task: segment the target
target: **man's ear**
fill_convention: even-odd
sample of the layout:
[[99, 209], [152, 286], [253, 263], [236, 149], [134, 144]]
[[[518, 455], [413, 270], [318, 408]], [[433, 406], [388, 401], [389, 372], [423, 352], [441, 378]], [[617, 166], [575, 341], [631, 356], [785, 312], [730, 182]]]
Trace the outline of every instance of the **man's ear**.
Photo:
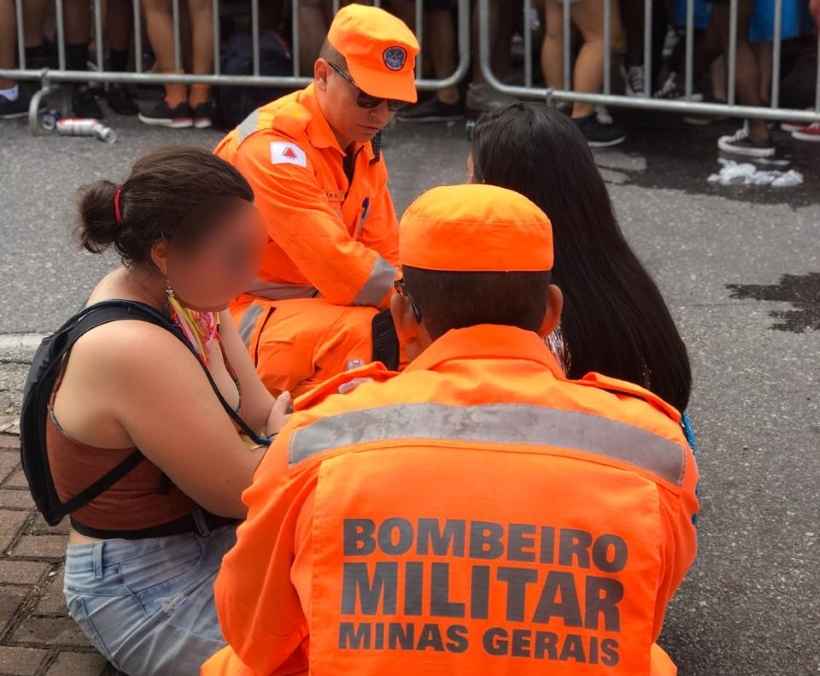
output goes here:
[[327, 82], [329, 67], [327, 61], [322, 58], [318, 58], [314, 64], [314, 79], [317, 88], [323, 91], [327, 91]]
[[427, 348], [432, 341], [426, 329], [417, 319], [410, 300], [395, 292], [391, 298], [390, 307], [391, 316], [395, 327], [399, 343], [404, 354], [411, 360], [417, 356]]
[[548, 336], [559, 324], [563, 307], [563, 295], [559, 287], [553, 284], [550, 284], [547, 291], [546, 310], [544, 320], [538, 334], [543, 337]]

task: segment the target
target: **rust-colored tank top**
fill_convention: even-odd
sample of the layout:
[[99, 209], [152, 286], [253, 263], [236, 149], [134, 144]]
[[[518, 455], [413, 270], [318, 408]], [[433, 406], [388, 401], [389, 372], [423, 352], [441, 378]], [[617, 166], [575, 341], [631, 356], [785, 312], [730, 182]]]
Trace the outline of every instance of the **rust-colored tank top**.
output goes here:
[[[155, 464], [144, 458], [138, 465], [109, 489], [72, 514], [72, 519], [87, 527], [97, 530], [119, 530], [136, 531], [170, 523], [191, 513], [196, 504], [172, 483]], [[63, 431], [50, 411], [47, 420], [47, 441], [49, 464], [56, 491], [63, 502], [72, 498], [126, 459], [135, 449], [101, 449], [74, 440]]]
[[[71, 514], [72, 521], [93, 530], [104, 531], [139, 531], [171, 523], [192, 513], [197, 504], [171, 482], [159, 467], [144, 457], [139, 464], [110, 488]], [[47, 415], [47, 447], [50, 470], [56, 491], [61, 501], [65, 502], [75, 496], [116, 467], [137, 449], [102, 449], [72, 439], [61, 427], [53, 412], [54, 400], [62, 382], [62, 374], [55, 384]], [[223, 360], [230, 375], [239, 388], [238, 379], [223, 350]], [[67, 365], [68, 354], [63, 367]]]

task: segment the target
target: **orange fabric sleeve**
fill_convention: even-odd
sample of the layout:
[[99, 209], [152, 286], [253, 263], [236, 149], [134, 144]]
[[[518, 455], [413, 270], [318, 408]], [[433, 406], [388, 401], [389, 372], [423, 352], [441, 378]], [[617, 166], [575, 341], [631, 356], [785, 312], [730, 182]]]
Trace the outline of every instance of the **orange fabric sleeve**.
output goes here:
[[[215, 584], [216, 605], [224, 637], [237, 657], [246, 668], [246, 673], [256, 676], [268, 676], [307, 669], [307, 659], [302, 646], [308, 635], [307, 621], [291, 574], [297, 552], [307, 550], [298, 539], [309, 536], [310, 529], [297, 526], [310, 521], [312, 508], [311, 496], [316, 480], [315, 466], [293, 474], [287, 467], [287, 435], [283, 433], [269, 450], [258, 470], [253, 483], [243, 494], [243, 500], [248, 506], [248, 517], [238, 530], [237, 544], [225, 557]], [[301, 564], [308, 567], [310, 563], [302, 553]]]
[[[235, 167], [246, 177], [254, 191], [256, 205], [265, 221], [269, 236], [291, 259], [305, 277], [331, 303], [342, 305], [383, 305], [392, 288], [394, 272], [388, 261], [374, 249], [353, 238], [328, 200], [326, 192], [316, 179], [308, 158], [306, 167], [288, 163], [272, 164], [270, 144], [275, 140], [285, 140], [266, 133], [256, 133], [243, 144], [235, 159]], [[386, 207], [383, 198], [377, 206], [375, 217]], [[367, 239], [375, 244], [377, 240]]]

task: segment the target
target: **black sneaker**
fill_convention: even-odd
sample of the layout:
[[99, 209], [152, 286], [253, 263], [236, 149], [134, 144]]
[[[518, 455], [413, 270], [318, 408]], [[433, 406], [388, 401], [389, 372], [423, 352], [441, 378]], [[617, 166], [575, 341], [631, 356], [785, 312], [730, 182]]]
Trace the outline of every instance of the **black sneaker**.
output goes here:
[[771, 139], [763, 143], [752, 140], [749, 132], [748, 125], [745, 125], [734, 134], [720, 137], [718, 141], [718, 146], [720, 150], [724, 152], [756, 158], [772, 158], [776, 153], [776, 149]]
[[80, 118], [91, 118], [101, 120], [105, 117], [96, 99], [94, 92], [88, 87], [83, 85], [75, 87], [72, 93], [72, 112], [75, 117]]
[[17, 97], [14, 101], [8, 99], [4, 96], [0, 96], [0, 119], [13, 119], [27, 116], [30, 99], [20, 90]]
[[606, 147], [618, 145], [626, 140], [626, 134], [617, 124], [605, 125], [600, 123], [597, 118], [597, 115], [594, 113], [581, 118], [573, 118], [573, 121], [585, 137], [590, 147]]
[[197, 105], [193, 110], [193, 127], [200, 129], [211, 128], [214, 114], [214, 103], [210, 100]]
[[454, 104], [449, 104], [441, 101], [437, 96], [433, 96], [428, 100], [408, 108], [402, 110], [397, 114], [397, 118], [402, 121], [409, 122], [438, 122], [461, 119], [464, 114], [464, 105], [462, 100]]
[[110, 85], [106, 93], [106, 100], [111, 109], [117, 114], [127, 116], [133, 116], [138, 115], [139, 110], [130, 93], [125, 85], [115, 83]]
[[140, 112], [138, 116], [140, 121], [147, 125], [168, 127], [175, 128], [188, 128], [193, 126], [192, 112], [187, 102], [183, 102], [172, 108], [169, 107], [165, 99], [162, 99], [147, 113]]

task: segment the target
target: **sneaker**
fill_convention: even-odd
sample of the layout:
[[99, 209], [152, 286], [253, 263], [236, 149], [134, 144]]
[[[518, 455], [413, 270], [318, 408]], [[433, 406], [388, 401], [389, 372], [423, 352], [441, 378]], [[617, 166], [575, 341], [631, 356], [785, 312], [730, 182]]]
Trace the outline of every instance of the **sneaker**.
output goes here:
[[748, 125], [745, 125], [734, 134], [721, 137], [718, 141], [718, 148], [724, 152], [758, 158], [769, 158], [775, 155], [776, 150], [771, 140], [765, 143], [759, 143], [752, 140], [749, 132]]
[[602, 106], [595, 106], [595, 112], [598, 122], [603, 125], [612, 125], [614, 121], [611, 115], [606, 107]]
[[630, 66], [627, 71], [623, 66], [620, 71], [625, 82], [626, 95], [632, 97], [641, 97], [645, 95], [644, 70], [642, 66]]
[[117, 114], [127, 116], [133, 116], [138, 115], [139, 110], [126, 86], [117, 83], [109, 85], [106, 95], [106, 100], [110, 108]]
[[30, 98], [26, 96], [20, 90], [16, 99], [10, 100], [4, 96], [0, 96], [0, 119], [11, 119], [24, 117], [28, 115]]
[[209, 100], [199, 104], [193, 108], [193, 127], [200, 129], [211, 128], [214, 114], [214, 102]]
[[694, 102], [703, 102], [703, 95], [697, 92], [693, 92], [690, 98], [686, 98], [685, 90], [680, 87], [677, 78], [677, 73], [671, 72], [662, 86], [654, 95], [655, 98], [671, 100], [688, 100]]
[[73, 115], [78, 118], [103, 120], [105, 116], [96, 99], [95, 93], [88, 86], [83, 85], [74, 87], [71, 98], [71, 106]]
[[435, 95], [427, 100], [411, 107], [402, 110], [396, 115], [399, 120], [405, 122], [438, 122], [461, 119], [464, 114], [464, 103], [460, 100], [454, 104], [450, 104], [442, 101]]
[[792, 132], [792, 137], [797, 140], [812, 142], [820, 142], [820, 122], [816, 122], [798, 129]]
[[155, 126], [161, 126], [175, 128], [189, 128], [193, 126], [192, 112], [187, 102], [183, 102], [171, 109], [165, 99], [161, 99], [148, 113], [139, 112], [138, 116], [139, 120], [145, 124]]
[[573, 118], [573, 122], [576, 124], [587, 140], [589, 146], [598, 148], [617, 145], [625, 141], [626, 137], [625, 132], [616, 125], [604, 125], [599, 122], [595, 113], [581, 118]]
[[491, 89], [486, 83], [471, 83], [468, 88], [466, 99], [466, 109], [474, 113], [480, 113], [496, 111], [506, 107], [517, 102], [515, 98]]
[[[790, 133], [797, 131], [803, 130], [807, 126], [805, 123], [797, 122], [785, 122], [780, 125], [781, 130]], [[813, 109], [807, 108], [806, 111], [810, 111]]]

